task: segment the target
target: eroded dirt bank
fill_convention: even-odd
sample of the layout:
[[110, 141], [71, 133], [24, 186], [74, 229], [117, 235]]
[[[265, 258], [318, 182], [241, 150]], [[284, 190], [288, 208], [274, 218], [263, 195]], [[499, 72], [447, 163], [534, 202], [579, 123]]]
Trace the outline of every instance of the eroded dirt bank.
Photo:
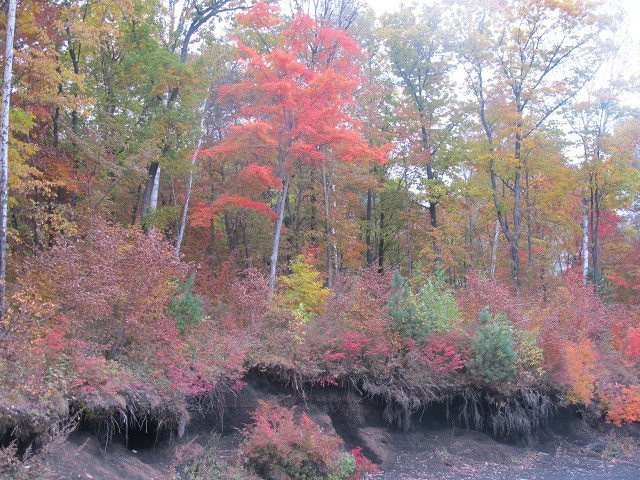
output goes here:
[[[619, 429], [606, 425], [590, 426], [573, 411], [560, 409], [551, 417], [547, 426], [537, 431], [529, 441], [518, 439], [509, 442], [497, 441], [488, 434], [463, 428], [457, 416], [449, 412], [448, 419], [443, 408], [434, 408], [414, 414], [411, 430], [405, 432], [389, 426], [385, 423], [384, 406], [379, 402], [365, 400], [351, 393], [330, 391], [312, 394], [303, 400], [284, 388], [271, 389], [255, 384], [247, 387], [228, 401], [224, 416], [192, 414], [192, 420], [182, 437], [156, 431], [149, 425], [115, 433], [105, 447], [105, 432], [82, 426], [62, 444], [55, 447], [46, 460], [53, 478], [106, 480], [191, 479], [189, 469], [204, 457], [219, 463], [243, 461], [238, 458], [237, 447], [243, 439], [239, 429], [250, 420], [250, 414], [260, 400], [275, 402], [304, 411], [326, 430], [333, 431], [342, 437], [347, 447], [362, 446], [366, 455], [381, 466], [380, 479], [478, 479], [531, 480], [606, 479], [637, 480], [640, 476], [640, 430], [635, 426]], [[236, 478], [222, 476], [221, 472], [215, 479]]]

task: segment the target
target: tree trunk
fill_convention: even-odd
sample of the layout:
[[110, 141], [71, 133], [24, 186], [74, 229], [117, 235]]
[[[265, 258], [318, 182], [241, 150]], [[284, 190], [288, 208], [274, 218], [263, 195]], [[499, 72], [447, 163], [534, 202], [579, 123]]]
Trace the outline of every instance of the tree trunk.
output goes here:
[[379, 273], [384, 273], [384, 249], [385, 249], [383, 232], [384, 226], [384, 212], [381, 212], [380, 217], [380, 236], [378, 248], [378, 269]]
[[193, 153], [191, 159], [187, 185], [186, 196], [182, 211], [175, 244], [175, 252], [176, 256], [179, 256], [185, 233], [188, 215], [190, 200], [192, 191], [194, 171], [198, 152], [202, 145], [205, 134], [205, 121], [206, 105], [205, 103], [200, 124], [200, 136], [196, 148]]
[[370, 266], [373, 261], [373, 257], [371, 237], [371, 224], [373, 220], [373, 195], [370, 189], [367, 192], [366, 219], [366, 229], [365, 236], [367, 248], [366, 253], [366, 263], [367, 267]]
[[[333, 250], [334, 258], [333, 262], [334, 270], [334, 277], [337, 277], [339, 274], [339, 257], [337, 239], [335, 230], [335, 226], [332, 222], [331, 227], [331, 235], [333, 242]], [[333, 210], [336, 211], [337, 210], [335, 186], [333, 180], [335, 172], [334, 172], [333, 165], [329, 177], [329, 184], [330, 188], [333, 193]]]
[[146, 222], [154, 222], [154, 220], [147, 217], [157, 210], [161, 167], [156, 161], [150, 165], [149, 172], [149, 177], [150, 183], [148, 183], [145, 189], [145, 196], [143, 202], [141, 213], [141, 217], [146, 230], [150, 234], [155, 233], [155, 226]]
[[595, 218], [593, 227], [592, 250], [592, 272], [594, 285], [594, 289], [597, 291], [600, 287], [601, 279], [600, 255], [599, 231], [601, 216], [599, 191], [596, 187], [594, 197], [594, 216]]
[[[437, 205], [435, 200], [429, 199], [429, 207], [430, 221], [431, 227], [436, 228], [437, 226]], [[424, 150], [430, 154], [430, 146], [429, 134], [425, 126], [421, 126], [422, 142]], [[432, 160], [431, 155], [428, 156], [426, 167], [428, 180], [435, 180], [435, 175], [432, 165]], [[421, 118], [425, 118], [423, 114], [421, 114]]]
[[[0, 171], [0, 319], [4, 315], [6, 304], [6, 281], [7, 259], [7, 234], [8, 200], [9, 194], [8, 190], [9, 170], [8, 158], [9, 138], [9, 123], [10, 99], [12, 84], [13, 53], [15, 28], [16, 0], [9, 0], [7, 16], [5, 47], [5, 61], [3, 78], [0, 123], [0, 160], [1, 164]], [[4, 336], [0, 326], [0, 338]]]
[[331, 248], [331, 230], [329, 212], [329, 188], [325, 165], [322, 163], [322, 179], [324, 202], [325, 224], [326, 251], [327, 263], [327, 287], [332, 289], [333, 283], [333, 266]]
[[281, 232], [283, 224], [286, 200], [290, 181], [290, 175], [285, 175], [282, 191], [279, 191], [276, 210], [276, 225], [273, 242], [272, 253], [270, 259], [270, 272], [268, 282], [268, 287], [272, 293], [275, 289], [275, 284]]
[[533, 246], [532, 242], [533, 230], [533, 216], [532, 212], [533, 210], [533, 206], [531, 202], [530, 193], [530, 173], [527, 167], [525, 171], [525, 199], [527, 210], [527, 264], [530, 269], [533, 261]]
[[501, 230], [500, 225], [500, 221], [496, 220], [494, 235], [492, 243], [491, 258], [489, 273], [490, 278], [494, 278], [496, 269], [497, 260], [497, 256], [499, 241], [499, 237]]
[[404, 165], [404, 170], [403, 175], [405, 194], [404, 204], [405, 209], [407, 246], [407, 273], [408, 279], [412, 277], [413, 264], [412, 247], [412, 223], [410, 219], [410, 197], [409, 193], [408, 170], [408, 166], [405, 160]]
[[[512, 274], [515, 287], [518, 292], [521, 286], [521, 280], [520, 276], [521, 268], [521, 264], [519, 254], [519, 241], [521, 230], [521, 163], [521, 157], [522, 137], [520, 132], [516, 133], [515, 154], [516, 167], [513, 186], [514, 201], [513, 212], [513, 232], [509, 239], [512, 265]], [[519, 131], [521, 124], [516, 125]]]
[[587, 198], [583, 198], [582, 202], [583, 204], [583, 210], [582, 235], [583, 233], [582, 242], [582, 246], [581, 250], [582, 256], [582, 269], [583, 285], [587, 285], [588, 281], [589, 263], [589, 202]]

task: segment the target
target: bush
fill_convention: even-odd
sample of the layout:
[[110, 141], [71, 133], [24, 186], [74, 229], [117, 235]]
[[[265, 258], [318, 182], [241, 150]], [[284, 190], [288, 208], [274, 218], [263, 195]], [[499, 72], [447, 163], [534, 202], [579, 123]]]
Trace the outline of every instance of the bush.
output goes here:
[[535, 381], [544, 375], [545, 371], [543, 367], [544, 359], [544, 352], [539, 346], [535, 335], [530, 330], [518, 330], [516, 336], [518, 340], [517, 345], [517, 369], [530, 381]]
[[[512, 287], [507, 285], [496, 278], [490, 278], [482, 276], [471, 270], [467, 275], [466, 282], [463, 288], [456, 293], [457, 302], [460, 310], [468, 323], [475, 323], [482, 309], [488, 306], [491, 312], [504, 314], [513, 325], [520, 328], [527, 320], [522, 307], [523, 303], [522, 294], [518, 297]], [[535, 305], [537, 298], [526, 299], [528, 304]]]
[[391, 327], [386, 307], [389, 301], [390, 278], [371, 269], [362, 271], [359, 275], [339, 277], [326, 304], [325, 311], [305, 326], [301, 357], [301, 363], [308, 365], [310, 370], [323, 369], [322, 373], [338, 377], [354, 374], [366, 374], [372, 377], [383, 377], [392, 374], [394, 367], [390, 359], [396, 352], [401, 340]]
[[[80, 407], [110, 415], [125, 412], [153, 416], [152, 412], [135, 412], [145, 404], [163, 418], [168, 426], [182, 428], [187, 417], [185, 402], [187, 397], [211, 391], [218, 382], [239, 373], [237, 356], [218, 344], [221, 336], [215, 334], [217, 325], [202, 321], [201, 305], [191, 292], [193, 281], [188, 279], [188, 266], [177, 259], [170, 244], [137, 230], [98, 222], [88, 238], [66, 241], [28, 261], [12, 294], [7, 321], [11, 332], [1, 356], [14, 365], [12, 377], [5, 377], [1, 387], [41, 403], [55, 395]], [[211, 341], [201, 343], [203, 337]]]
[[473, 375], [489, 382], [499, 382], [513, 379], [516, 372], [516, 363], [517, 357], [513, 347], [513, 334], [511, 325], [506, 317], [501, 314], [492, 318], [487, 307], [481, 313], [481, 325], [472, 340], [471, 348], [472, 356], [467, 366]]
[[314, 267], [313, 257], [310, 255], [298, 255], [290, 265], [291, 273], [280, 280], [285, 288], [281, 296], [281, 301], [284, 306], [294, 312], [300, 321], [305, 322], [309, 320], [314, 316], [322, 311], [324, 303], [330, 292], [323, 284], [320, 278], [320, 274]]
[[177, 480], [181, 479], [190, 480], [259, 480], [259, 477], [252, 475], [240, 465], [238, 457], [229, 459], [220, 457], [220, 450], [219, 437], [213, 436], [202, 451], [197, 448], [192, 448], [191, 442], [178, 447], [175, 452], [173, 460], [169, 467], [169, 471], [168, 480]]
[[450, 374], [460, 370], [464, 367], [465, 362], [463, 357], [464, 353], [460, 348], [461, 340], [453, 333], [435, 334], [428, 336], [422, 352], [424, 363], [435, 376], [440, 376]]
[[342, 442], [339, 437], [326, 433], [304, 413], [300, 417], [299, 422], [295, 420], [294, 411], [261, 401], [253, 416], [254, 423], [246, 430], [243, 451], [250, 468], [260, 475], [269, 476], [284, 474], [294, 480], [343, 480], [364, 478], [368, 473], [377, 471], [374, 465], [364, 458], [357, 449], [346, 453], [342, 451]]
[[203, 319], [202, 300], [199, 296], [194, 295], [193, 291], [195, 280], [195, 275], [191, 275], [189, 278], [180, 284], [178, 293], [174, 297], [169, 305], [168, 310], [170, 314], [176, 319], [176, 325], [181, 333], [184, 333], [187, 325], [199, 323]]
[[640, 422], [640, 385], [633, 385], [629, 386], [624, 386], [616, 389], [610, 394], [607, 417], [607, 420], [619, 426], [624, 422]]
[[417, 293], [413, 292], [403, 277], [396, 271], [392, 283], [392, 293], [389, 303], [389, 314], [393, 318], [395, 327], [401, 335], [418, 340], [431, 333], [444, 333], [452, 329], [461, 317], [453, 292], [439, 275], [428, 279], [420, 287]]
[[450, 331], [460, 319], [460, 313], [452, 289], [447, 286], [441, 275], [437, 275], [428, 279], [419, 289], [417, 295], [417, 313], [419, 324], [416, 334], [422, 336], [432, 333], [444, 333]]

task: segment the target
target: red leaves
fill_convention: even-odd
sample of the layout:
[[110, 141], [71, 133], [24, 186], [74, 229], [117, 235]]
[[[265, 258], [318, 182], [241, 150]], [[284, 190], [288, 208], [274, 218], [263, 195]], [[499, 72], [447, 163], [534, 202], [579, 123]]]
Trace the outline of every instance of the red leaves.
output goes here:
[[168, 315], [168, 306], [176, 294], [177, 282], [187, 274], [187, 266], [177, 260], [170, 245], [137, 229], [127, 229], [98, 222], [87, 239], [60, 244], [28, 262], [13, 295], [11, 317], [12, 337], [6, 348], [19, 350], [23, 374], [32, 379], [27, 387], [33, 391], [51, 388], [61, 395], [76, 397], [95, 404], [123, 406], [123, 392], [136, 392], [164, 399], [193, 395], [211, 390], [222, 379], [239, 375], [244, 359], [243, 342], [228, 339], [208, 320], [187, 328], [183, 337], [178, 331], [175, 318]]
[[424, 364], [436, 375], [445, 375], [463, 369], [465, 361], [462, 355], [458, 350], [460, 341], [461, 340], [451, 333], [445, 334], [433, 334], [429, 336], [422, 351]]
[[[322, 478], [337, 478], [345, 473], [341, 470], [341, 462], [344, 456], [342, 449], [343, 443], [338, 436], [324, 432], [306, 413], [302, 413], [297, 421], [292, 410], [261, 401], [252, 416], [254, 422], [245, 432], [244, 453], [248, 460], [249, 466], [257, 471], [264, 471], [276, 468], [282, 470], [286, 475], [304, 471], [312, 465], [315, 473]], [[349, 476], [349, 480], [363, 480], [368, 474], [377, 472], [378, 468], [362, 455], [362, 449], [357, 447], [350, 452], [356, 465], [355, 471]]]
[[[233, 124], [221, 142], [200, 153], [219, 163], [232, 163], [236, 169], [239, 163], [246, 173], [255, 172], [255, 167], [246, 170], [251, 165], [273, 168], [292, 170], [296, 161], [318, 166], [326, 159], [328, 150], [332, 150], [335, 159], [346, 162], [377, 163], [383, 162], [388, 150], [371, 148], [356, 128], [358, 123], [346, 113], [346, 106], [353, 102], [361, 53], [355, 41], [344, 32], [321, 25], [309, 17], [301, 14], [295, 17], [284, 31], [276, 29], [275, 9], [259, 2], [247, 12], [239, 15], [239, 24], [248, 29], [267, 29], [260, 37], [271, 45], [240, 45], [239, 50], [245, 57], [243, 80], [220, 88], [222, 97], [232, 97], [238, 104]], [[233, 193], [254, 197], [256, 192], [269, 188], [280, 188], [272, 174], [258, 177], [265, 183], [261, 186], [256, 184], [244, 185], [233, 173], [230, 181]]]
[[368, 338], [365, 334], [358, 332], [345, 332], [345, 333], [341, 341], [342, 343], [342, 347], [348, 356], [349, 355], [356, 356], [363, 355], [367, 346], [371, 343], [371, 339]]
[[350, 479], [351, 480], [363, 480], [369, 478], [369, 474], [373, 474], [380, 473], [380, 469], [373, 463], [362, 454], [362, 447], [359, 446], [352, 449], [351, 452], [356, 462], [356, 470]]
[[628, 357], [637, 362], [640, 362], [640, 327], [637, 327], [629, 329], [628, 334], [628, 340], [626, 354], [627, 352]]
[[281, 191], [283, 187], [281, 179], [274, 176], [272, 167], [263, 165], [252, 164], [245, 166], [243, 173], [247, 179], [247, 184], [253, 179], [257, 179], [263, 187], [273, 188]]
[[342, 442], [339, 437], [327, 434], [304, 413], [300, 416], [299, 423], [295, 420], [293, 410], [261, 401], [253, 416], [254, 424], [245, 432], [246, 438], [244, 449], [244, 454], [248, 457], [250, 466], [258, 470], [262, 468], [278, 466], [283, 468], [301, 466], [311, 461], [324, 473], [328, 473], [332, 465], [340, 458]]
[[190, 217], [191, 224], [195, 227], [206, 228], [210, 227], [210, 222], [227, 207], [241, 208], [256, 212], [272, 220], [275, 220], [275, 213], [271, 207], [265, 203], [261, 201], [254, 200], [245, 196], [232, 194], [224, 196], [210, 204], [200, 200], [195, 200]]
[[485, 306], [489, 306], [491, 313], [504, 313], [514, 325], [521, 325], [524, 321], [521, 301], [516, 296], [512, 288], [503, 283], [499, 280], [479, 276], [476, 272], [472, 271], [467, 274], [467, 281], [464, 287], [457, 293], [456, 298], [460, 309], [468, 322], [475, 322], [480, 312]]
[[275, 213], [271, 207], [264, 202], [253, 200], [245, 196], [232, 194], [232, 195], [223, 196], [212, 204], [212, 211], [218, 211], [230, 205], [240, 208], [244, 208], [258, 212], [275, 221]]
[[276, 26], [280, 24], [280, 21], [277, 15], [279, 8], [263, 1], [259, 1], [250, 8], [238, 14], [236, 18], [239, 24], [246, 27], [252, 27], [258, 29], [263, 29]]

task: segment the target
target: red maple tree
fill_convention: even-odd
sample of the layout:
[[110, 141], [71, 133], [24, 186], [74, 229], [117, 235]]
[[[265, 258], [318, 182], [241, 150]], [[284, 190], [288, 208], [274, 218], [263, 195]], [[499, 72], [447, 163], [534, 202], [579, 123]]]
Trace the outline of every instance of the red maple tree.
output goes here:
[[[220, 88], [220, 95], [233, 98], [238, 107], [228, 134], [216, 144], [200, 152], [200, 156], [209, 158], [218, 163], [233, 163], [236, 171], [228, 181], [225, 193], [208, 206], [200, 204], [192, 215], [196, 220], [214, 213], [223, 205], [247, 208], [273, 217], [276, 222], [271, 259], [270, 288], [274, 289], [280, 237], [284, 219], [284, 209], [291, 179], [300, 165], [322, 166], [329, 150], [333, 158], [343, 162], [384, 162], [388, 147], [372, 148], [360, 133], [358, 122], [347, 113], [359, 80], [360, 48], [346, 32], [320, 24], [307, 15], [298, 14], [286, 27], [278, 16], [276, 7], [260, 2], [237, 18], [240, 29], [236, 42], [241, 56], [242, 80]], [[269, 191], [277, 190], [274, 215], [269, 210]]]

